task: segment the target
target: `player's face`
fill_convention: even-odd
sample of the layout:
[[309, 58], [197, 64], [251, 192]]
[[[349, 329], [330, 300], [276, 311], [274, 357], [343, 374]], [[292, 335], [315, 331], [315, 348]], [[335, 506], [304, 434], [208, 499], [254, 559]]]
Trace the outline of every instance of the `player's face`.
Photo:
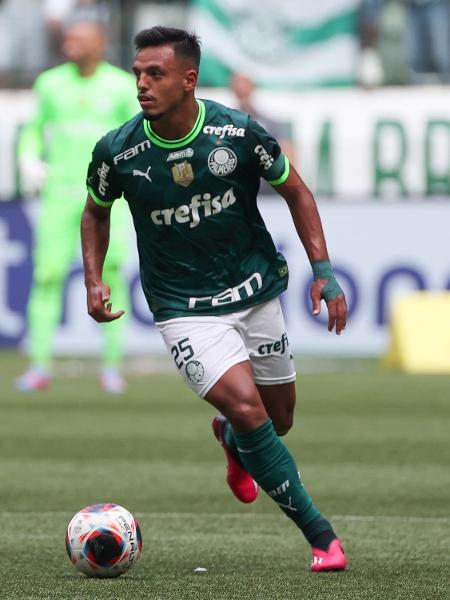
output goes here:
[[105, 37], [101, 28], [93, 23], [78, 23], [68, 28], [64, 35], [62, 50], [66, 59], [77, 64], [80, 64], [88, 60], [96, 59], [100, 59], [103, 55], [105, 47]]
[[133, 68], [136, 78], [138, 93], [138, 98], [145, 117], [150, 120], [156, 120], [167, 114], [176, 112], [188, 95], [194, 90], [197, 79], [197, 74], [183, 58], [176, 55], [172, 45], [167, 44], [156, 47], [143, 48], [137, 52]]

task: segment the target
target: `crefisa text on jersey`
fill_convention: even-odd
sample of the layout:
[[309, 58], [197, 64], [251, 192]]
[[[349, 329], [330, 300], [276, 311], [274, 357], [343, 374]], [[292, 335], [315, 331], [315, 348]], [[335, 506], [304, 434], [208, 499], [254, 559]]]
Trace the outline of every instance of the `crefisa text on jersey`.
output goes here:
[[274, 163], [274, 159], [263, 146], [259, 144], [254, 149], [255, 154], [259, 155], [260, 161], [260, 165], [265, 169], [263, 170], [268, 170], [273, 164]]
[[245, 137], [245, 128], [238, 128], [232, 124], [227, 124], [223, 126], [208, 125], [204, 126], [203, 131], [206, 134], [215, 135], [222, 139], [226, 136], [231, 137]]
[[173, 218], [179, 224], [188, 223], [190, 228], [198, 226], [202, 218], [209, 217], [212, 215], [216, 215], [236, 202], [236, 198], [233, 188], [229, 188], [222, 196], [218, 195], [213, 197], [209, 192], [202, 195], [198, 194], [193, 196], [189, 205], [185, 204], [180, 206], [163, 209], [153, 210], [150, 214], [152, 222], [156, 225], [162, 225], [171, 226]]
[[106, 189], [109, 185], [109, 184], [106, 179], [111, 167], [104, 162], [103, 161], [101, 166], [98, 170], [97, 168], [97, 173], [99, 176], [98, 190], [102, 196], [105, 196], [107, 190]]

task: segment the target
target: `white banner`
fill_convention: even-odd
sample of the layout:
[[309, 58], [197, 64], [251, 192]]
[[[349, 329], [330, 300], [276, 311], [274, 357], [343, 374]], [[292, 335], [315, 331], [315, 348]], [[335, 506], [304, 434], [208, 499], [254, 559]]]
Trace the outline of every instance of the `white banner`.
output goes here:
[[273, 88], [296, 89], [306, 86], [349, 85], [355, 82], [355, 68], [358, 50], [358, 0], [322, 0], [316, 3], [305, 0], [285, 0], [279, 4], [271, 0], [231, 0], [224, 2], [217, 0], [192, 0], [190, 15], [190, 26], [200, 37], [202, 44], [202, 59], [200, 71], [200, 80], [203, 85], [228, 86], [230, 74], [234, 72], [246, 73], [258, 84]]
[[[450, 198], [450, 86], [423, 88], [386, 88], [369, 92], [364, 90], [327, 90], [303, 92], [281, 92], [259, 91], [256, 97], [258, 109], [263, 113], [292, 124], [297, 169], [316, 195], [326, 196], [330, 199], [360, 201], [372, 197], [383, 199], [405, 199], [430, 195]], [[205, 96], [232, 106], [235, 101], [231, 93], [224, 90], [209, 89], [204, 91]]]
[[[371, 92], [360, 90], [327, 90], [297, 93], [260, 91], [256, 98], [258, 108], [269, 116], [280, 119], [291, 126], [297, 166], [306, 182], [318, 196], [356, 201], [364, 200], [372, 196], [399, 200], [430, 195], [450, 198], [450, 86], [443, 87], [382, 89]], [[2, 150], [0, 165], [0, 198], [14, 197], [16, 186], [15, 144], [19, 127], [31, 114], [33, 104], [31, 92], [0, 92], [0, 146]], [[200, 89], [197, 96], [216, 99], [232, 106], [235, 101], [229, 91], [215, 89]]]

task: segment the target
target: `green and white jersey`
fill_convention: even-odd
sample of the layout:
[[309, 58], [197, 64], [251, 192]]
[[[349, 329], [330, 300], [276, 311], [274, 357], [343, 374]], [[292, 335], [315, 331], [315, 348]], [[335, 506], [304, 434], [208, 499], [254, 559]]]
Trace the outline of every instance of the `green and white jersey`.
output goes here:
[[244, 309], [276, 297], [287, 288], [288, 269], [285, 259], [276, 249], [258, 209], [256, 201], [261, 175], [274, 186], [284, 182], [289, 175], [289, 164], [276, 141], [246, 114], [209, 100], [197, 100], [199, 108], [197, 120], [192, 130], [181, 140], [164, 140], [151, 129], [151, 123], [140, 114], [119, 128], [110, 132], [96, 144], [87, 177], [88, 190], [96, 203], [107, 207], [123, 195], [129, 204], [137, 236], [142, 286], [150, 308], [157, 322], [183, 316], [224, 314]]

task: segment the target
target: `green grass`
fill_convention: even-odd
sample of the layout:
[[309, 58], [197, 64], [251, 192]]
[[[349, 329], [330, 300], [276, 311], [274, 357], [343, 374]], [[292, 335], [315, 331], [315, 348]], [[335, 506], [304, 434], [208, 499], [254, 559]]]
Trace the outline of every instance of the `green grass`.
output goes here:
[[[209, 431], [213, 410], [185, 387], [181, 380], [169, 373], [130, 377], [129, 391], [125, 397], [111, 397], [100, 392], [94, 375], [57, 377], [51, 391], [26, 397], [13, 391], [12, 380], [26, 366], [22, 357], [0, 353], [0, 600], [18, 599], [117, 600], [151, 599], [160, 600], [225, 600], [420, 599], [449, 598], [450, 376], [410, 376], [385, 372], [372, 363], [341, 363], [337, 372], [311, 373], [299, 376], [296, 424], [285, 440], [297, 459], [307, 486], [321, 510], [330, 517], [343, 540], [351, 564], [345, 573], [312, 575], [308, 572], [309, 550], [300, 533], [265, 495], [249, 507], [237, 503], [224, 483], [224, 456]], [[68, 561], [64, 546], [65, 527], [73, 514], [87, 504], [107, 501], [123, 504], [139, 517], [143, 535], [143, 553], [135, 568], [118, 580], [90, 580], [77, 573]], [[198, 565], [209, 569], [204, 575], [192, 572]]]

